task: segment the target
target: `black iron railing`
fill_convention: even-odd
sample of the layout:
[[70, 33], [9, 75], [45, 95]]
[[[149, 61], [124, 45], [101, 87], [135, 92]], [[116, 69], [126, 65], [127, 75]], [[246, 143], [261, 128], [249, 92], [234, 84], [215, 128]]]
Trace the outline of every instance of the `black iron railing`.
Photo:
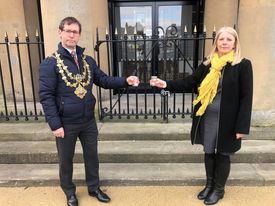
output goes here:
[[[141, 84], [137, 87], [128, 87], [127, 89], [109, 90], [104, 90], [98, 87], [98, 108], [100, 120], [117, 118], [120, 119], [124, 118], [128, 119], [133, 118], [156, 119], [159, 117], [166, 121], [170, 116], [173, 118], [179, 117], [183, 118], [187, 115], [192, 115], [192, 103], [194, 96], [193, 92], [187, 93], [174, 93], [170, 94], [164, 91], [160, 91], [155, 88], [150, 86], [148, 82], [152, 75], [156, 75], [161, 78], [166, 80], [182, 78], [191, 74], [205, 56], [205, 49], [206, 41], [213, 41], [216, 32], [213, 32], [211, 37], [206, 37], [206, 33], [200, 34], [196, 33], [178, 32], [176, 27], [172, 26], [163, 31], [161, 27], [155, 28], [151, 36], [133, 34], [128, 36], [127, 32], [123, 35], [114, 34], [113, 36], [106, 34], [105, 38], [101, 40], [97, 31], [97, 39], [95, 48], [97, 61], [100, 68], [102, 60], [107, 61], [105, 66], [108, 66], [108, 74], [112, 76], [123, 76], [136, 75], [141, 79]], [[38, 36], [31, 38], [26, 34], [25, 38], [20, 38], [17, 33], [15, 38], [12, 42], [6, 33], [4, 41], [0, 43], [0, 120], [18, 120], [20, 119], [31, 120], [45, 119], [38, 98], [39, 65], [44, 58], [44, 45]], [[165, 35], [159, 35], [159, 30]], [[102, 53], [108, 54], [106, 57]]]
[[27, 120], [33, 119], [37, 121], [39, 116], [44, 116], [40, 105], [38, 102], [38, 81], [39, 65], [44, 58], [44, 52], [43, 43], [40, 39], [39, 35], [37, 33], [36, 37], [30, 38], [28, 34], [26, 34], [24, 40], [20, 39], [18, 33], [16, 33], [14, 41], [11, 41], [6, 32], [4, 41], [0, 43], [0, 78], [1, 82], [0, 97], [0, 120], [18, 120], [23, 118]]

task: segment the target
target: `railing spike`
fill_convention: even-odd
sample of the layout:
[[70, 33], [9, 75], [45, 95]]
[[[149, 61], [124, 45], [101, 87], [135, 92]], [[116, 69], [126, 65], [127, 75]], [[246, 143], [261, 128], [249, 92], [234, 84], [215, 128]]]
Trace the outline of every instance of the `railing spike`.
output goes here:
[[193, 31], [194, 33], [198, 33], [197, 32], [196, 24]]
[[137, 33], [137, 22], [134, 28], [134, 35], [138, 34]]
[[15, 37], [18, 38], [19, 36], [19, 35], [17, 31], [15, 31]]
[[187, 33], [187, 29], [186, 24], [184, 28], [184, 33]]
[[213, 30], [212, 34], [213, 40], [216, 36], [216, 29], [215, 24]]
[[38, 29], [36, 29], [36, 37], [39, 37]]
[[124, 34], [127, 35], [127, 23], [126, 21], [125, 26]]
[[7, 30], [5, 33], [5, 38], [9, 37], [8, 36]]
[[115, 35], [118, 35], [118, 31], [116, 27], [115, 30]]
[[204, 25], [204, 29], [203, 32], [206, 33], [207, 32], [206, 25]]
[[109, 35], [108, 28], [106, 26], [106, 35]]
[[28, 37], [29, 36], [27, 31], [25, 31], [25, 36]]

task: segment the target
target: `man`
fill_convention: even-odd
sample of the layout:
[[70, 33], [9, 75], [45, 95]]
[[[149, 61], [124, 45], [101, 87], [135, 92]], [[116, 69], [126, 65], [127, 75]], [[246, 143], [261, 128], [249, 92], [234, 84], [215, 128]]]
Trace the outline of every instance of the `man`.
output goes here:
[[85, 168], [86, 180], [89, 195], [95, 197], [102, 202], [109, 202], [110, 200], [107, 194], [101, 191], [99, 185], [99, 176], [98, 172], [99, 166], [97, 150], [97, 140], [98, 132], [94, 114], [95, 98], [92, 93], [93, 84], [105, 88], [115, 89], [125, 87], [129, 85], [136, 85], [140, 82], [137, 77], [131, 76], [127, 78], [121, 77], [112, 77], [108, 76], [97, 67], [96, 63], [92, 57], [84, 55], [84, 48], [77, 46], [81, 33], [81, 24], [75, 17], [66, 17], [60, 23], [58, 33], [61, 40], [58, 46], [58, 50], [54, 54], [43, 61], [40, 66], [40, 99], [45, 113], [46, 119], [56, 139], [56, 143], [59, 159], [59, 167], [60, 185], [67, 198], [67, 205], [72, 206], [78, 206], [78, 201], [75, 194], [76, 188], [72, 180], [73, 168], [73, 159], [77, 137], [79, 137], [83, 149], [83, 153]]

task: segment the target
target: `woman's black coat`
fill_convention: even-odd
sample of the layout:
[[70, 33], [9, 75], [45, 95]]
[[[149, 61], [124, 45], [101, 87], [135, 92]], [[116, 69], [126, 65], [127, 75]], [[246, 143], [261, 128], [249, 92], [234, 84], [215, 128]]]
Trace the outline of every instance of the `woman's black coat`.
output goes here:
[[[241, 139], [236, 139], [236, 133], [247, 134], [249, 133], [251, 117], [253, 85], [253, 75], [251, 62], [244, 58], [240, 63], [233, 66], [228, 63], [224, 68], [222, 84], [220, 109], [219, 124], [217, 147], [216, 146], [218, 152], [227, 153], [232, 153], [238, 151], [241, 147]], [[181, 80], [172, 80], [167, 82], [167, 89], [171, 91], [189, 91], [192, 89], [197, 89], [209, 71], [210, 65], [201, 64], [194, 72], [193, 74]], [[203, 135], [198, 135], [201, 117], [195, 115], [200, 106], [199, 102], [194, 108], [194, 114], [191, 132], [191, 140], [192, 144], [203, 144]]]

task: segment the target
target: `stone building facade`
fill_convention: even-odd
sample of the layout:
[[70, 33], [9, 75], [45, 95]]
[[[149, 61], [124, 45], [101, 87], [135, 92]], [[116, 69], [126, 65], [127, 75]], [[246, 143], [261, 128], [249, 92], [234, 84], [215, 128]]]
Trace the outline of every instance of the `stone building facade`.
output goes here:
[[[253, 64], [254, 76], [253, 122], [254, 125], [268, 125], [275, 124], [275, 94], [274, 90], [275, 68], [275, 12], [275, 0], [205, 0], [204, 21], [208, 31], [214, 27], [229, 26], [237, 25], [238, 30], [241, 42], [243, 56], [251, 60]], [[73, 0], [39, 0], [2, 0], [0, 10], [0, 38], [4, 39], [6, 31], [10, 38], [17, 31], [21, 37], [25, 35], [27, 29], [31, 37], [35, 33], [37, 25], [42, 27], [46, 56], [54, 52], [59, 41], [57, 33], [58, 24], [63, 17], [68, 16], [74, 16], [82, 22], [83, 27], [81, 40], [79, 44], [86, 48], [86, 52], [94, 57], [95, 33], [97, 27], [103, 30], [109, 26], [108, 0], [81, 0], [77, 1]], [[24, 64], [28, 64], [23, 54], [22, 58]], [[35, 16], [41, 15], [40, 24]], [[36, 12], [39, 5], [41, 13]], [[0, 58], [3, 53], [0, 48]], [[2, 62], [3, 68], [6, 62]], [[104, 63], [100, 65], [104, 68]], [[35, 76], [39, 75], [36, 71]], [[11, 60], [16, 62], [16, 59]]]

